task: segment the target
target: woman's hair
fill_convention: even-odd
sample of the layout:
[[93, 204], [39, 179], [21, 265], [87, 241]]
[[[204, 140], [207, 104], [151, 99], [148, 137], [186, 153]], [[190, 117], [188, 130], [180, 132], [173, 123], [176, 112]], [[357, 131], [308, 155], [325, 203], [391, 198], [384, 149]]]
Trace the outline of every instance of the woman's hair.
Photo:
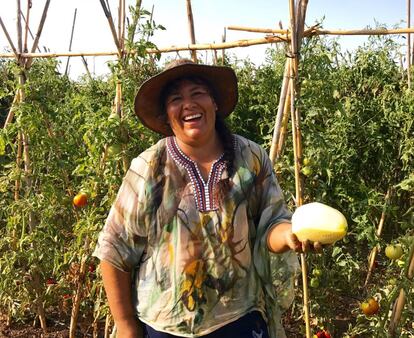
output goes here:
[[[217, 111], [216, 118], [215, 127], [224, 149], [223, 159], [226, 164], [228, 175], [228, 179], [221, 181], [218, 191], [218, 199], [221, 200], [226, 196], [231, 187], [231, 183], [230, 179], [234, 173], [235, 146], [233, 134], [226, 124], [219, 111]], [[186, 80], [205, 86], [212, 98], [215, 99], [213, 90], [207, 81], [199, 77], [184, 77], [171, 82], [166, 86], [164, 88], [161, 93], [161, 102], [163, 114], [163, 118], [167, 121], [166, 107], [165, 103], [168, 96], [171, 92], [177, 88], [182, 81]]]

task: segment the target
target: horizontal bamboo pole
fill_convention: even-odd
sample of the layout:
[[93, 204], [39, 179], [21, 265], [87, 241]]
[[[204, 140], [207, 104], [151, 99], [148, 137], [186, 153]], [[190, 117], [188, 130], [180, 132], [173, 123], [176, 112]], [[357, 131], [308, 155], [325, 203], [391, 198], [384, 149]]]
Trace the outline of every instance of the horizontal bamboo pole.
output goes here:
[[[263, 44], [285, 42], [289, 42], [289, 38], [284, 35], [267, 36], [263, 38], [238, 40], [231, 42], [226, 42], [214, 44], [198, 44], [178, 46], [173, 46], [156, 49], [147, 49], [147, 53], [151, 54], [173, 52], [191, 50], [213, 50], [228, 49]], [[401, 34], [414, 33], [414, 28], [396, 29], [388, 30], [384, 29], [370, 30], [354, 30], [346, 31], [320, 30], [313, 28], [305, 31], [303, 36], [324, 35], [396, 35]], [[29, 58], [48, 58], [63, 57], [110, 56], [116, 56], [120, 53], [115, 51], [108, 52], [80, 52], [46, 53], [22, 53], [20, 57]], [[17, 54], [11, 53], [0, 53], [0, 58], [15, 58]], [[137, 52], [132, 50], [127, 53], [134, 54]], [[277, 32], [281, 30], [273, 30]]]
[[[180, 46], [174, 46], [158, 49], [146, 49], [147, 53], [151, 54], [189, 50], [214, 50], [241, 47], [245, 47], [253, 45], [272, 43], [283, 42], [288, 41], [284, 38], [275, 36], [276, 37], [267, 37], [258, 39], [242, 40], [227, 43], [209, 44], [191, 44]], [[74, 52], [52, 53], [24, 53], [20, 56], [27, 58], [34, 58], [38, 57], [43, 58], [66, 57], [69, 56], [73, 57], [80, 56], [117, 56], [118, 52], [110, 51], [112, 52]], [[14, 58], [16, 54], [8, 53], [0, 53], [0, 58]], [[128, 54], [135, 54], [137, 51], [131, 50]]]
[[[47, 53], [25, 53], [21, 54], [22, 57], [27, 58], [45, 58], [68, 57], [76, 57], [99, 56], [117, 56], [119, 52], [115, 51], [112, 51], [108, 52], [69, 52]], [[0, 53], [0, 58], [10, 58], [15, 57], [15, 55], [11, 53]]]
[[288, 29], [282, 30], [284, 29], [280, 29], [260, 28], [249, 27], [239, 26], [228, 26], [227, 29], [230, 30], [244, 31], [249, 32], [262, 33], [281, 34], [289, 34], [289, 30]]
[[[349, 30], [328, 30], [320, 29], [313, 27], [314, 28], [307, 29], [304, 34], [308, 36], [311, 35], [386, 35], [414, 33], [414, 28], [385, 29], [371, 29]], [[230, 30], [234, 30], [250, 32], [261, 33], [276, 34], [280, 34], [289, 35], [291, 31], [287, 30], [276, 29], [260, 28], [249, 27], [235, 26], [228, 26], [227, 28]]]

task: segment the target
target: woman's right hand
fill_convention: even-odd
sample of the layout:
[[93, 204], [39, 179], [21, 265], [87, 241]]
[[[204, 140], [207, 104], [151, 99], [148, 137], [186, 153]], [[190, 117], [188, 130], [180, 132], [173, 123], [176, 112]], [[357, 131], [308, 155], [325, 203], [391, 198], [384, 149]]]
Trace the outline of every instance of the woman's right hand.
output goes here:
[[120, 322], [116, 323], [117, 327], [117, 335], [116, 333], [117, 338], [143, 338], [144, 336], [142, 328], [142, 324], [137, 321], [139, 320], [132, 319], [130, 320], [129, 320], [124, 323]]

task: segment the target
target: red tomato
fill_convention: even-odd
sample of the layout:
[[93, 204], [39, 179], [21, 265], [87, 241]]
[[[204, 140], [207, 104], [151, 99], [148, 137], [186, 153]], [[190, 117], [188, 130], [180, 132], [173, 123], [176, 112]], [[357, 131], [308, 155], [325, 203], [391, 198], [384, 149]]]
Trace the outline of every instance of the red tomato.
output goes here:
[[84, 192], [80, 192], [73, 198], [73, 202], [74, 206], [79, 208], [82, 207], [86, 206], [88, 202], [88, 195]]

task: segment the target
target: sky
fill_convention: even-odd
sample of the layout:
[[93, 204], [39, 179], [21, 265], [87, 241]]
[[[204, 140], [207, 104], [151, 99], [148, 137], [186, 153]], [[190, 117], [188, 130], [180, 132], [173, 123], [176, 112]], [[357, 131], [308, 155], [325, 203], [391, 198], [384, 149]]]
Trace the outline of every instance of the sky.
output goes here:
[[[108, 24], [99, 0], [51, 0], [48, 14], [39, 45], [43, 49], [44, 45], [52, 52], [68, 52], [74, 12], [77, 8], [77, 17], [72, 46], [72, 52], [83, 52], [114, 51], [116, 50]], [[278, 28], [280, 21], [285, 29], [288, 25], [289, 8], [287, 0], [192, 0], [192, 8], [194, 19], [196, 43], [221, 42], [224, 28], [231, 25], [238, 26], [266, 28]], [[389, 27], [407, 27], [406, 0], [309, 0], [306, 23], [310, 26], [322, 20], [325, 29], [358, 29], [368, 27], [375, 27], [376, 23], [385, 24]], [[154, 7], [153, 18], [156, 23], [164, 26], [166, 31], [156, 31], [151, 41], [160, 48], [175, 45], [184, 45], [189, 43], [190, 39], [187, 16], [186, 0], [142, 0], [142, 7], [150, 11]], [[17, 45], [16, 20], [16, 0], [0, 0], [0, 15], [15, 45]], [[265, 50], [269, 45], [234, 48], [228, 52], [236, 54], [238, 58], [249, 58], [258, 65], [264, 60]], [[32, 8], [30, 14], [30, 27], [33, 34], [36, 32], [46, 0], [32, 0]], [[101, 75], [109, 71], [106, 57], [87, 57], [90, 70], [97, 75]], [[264, 33], [253, 33], [227, 30], [226, 37], [227, 42], [243, 39], [263, 38]], [[85, 70], [80, 58], [71, 58], [69, 70], [71, 77], [75, 78], [83, 74]], [[366, 37], [343, 37], [339, 40], [344, 49], [352, 49], [363, 43]], [[0, 30], [0, 53], [10, 49], [5, 34]], [[116, 20], [118, 0], [109, 0], [111, 10]], [[211, 58], [211, 52], [200, 52], [201, 59]], [[26, 13], [27, 0], [21, 0], [23, 13]], [[61, 58], [61, 69], [65, 69], [67, 58]], [[127, 0], [127, 5], [133, 5], [137, 0]], [[180, 52], [181, 57], [188, 57], [188, 53]], [[29, 39], [29, 48], [33, 42]], [[175, 54], [166, 54], [172, 58]]]

